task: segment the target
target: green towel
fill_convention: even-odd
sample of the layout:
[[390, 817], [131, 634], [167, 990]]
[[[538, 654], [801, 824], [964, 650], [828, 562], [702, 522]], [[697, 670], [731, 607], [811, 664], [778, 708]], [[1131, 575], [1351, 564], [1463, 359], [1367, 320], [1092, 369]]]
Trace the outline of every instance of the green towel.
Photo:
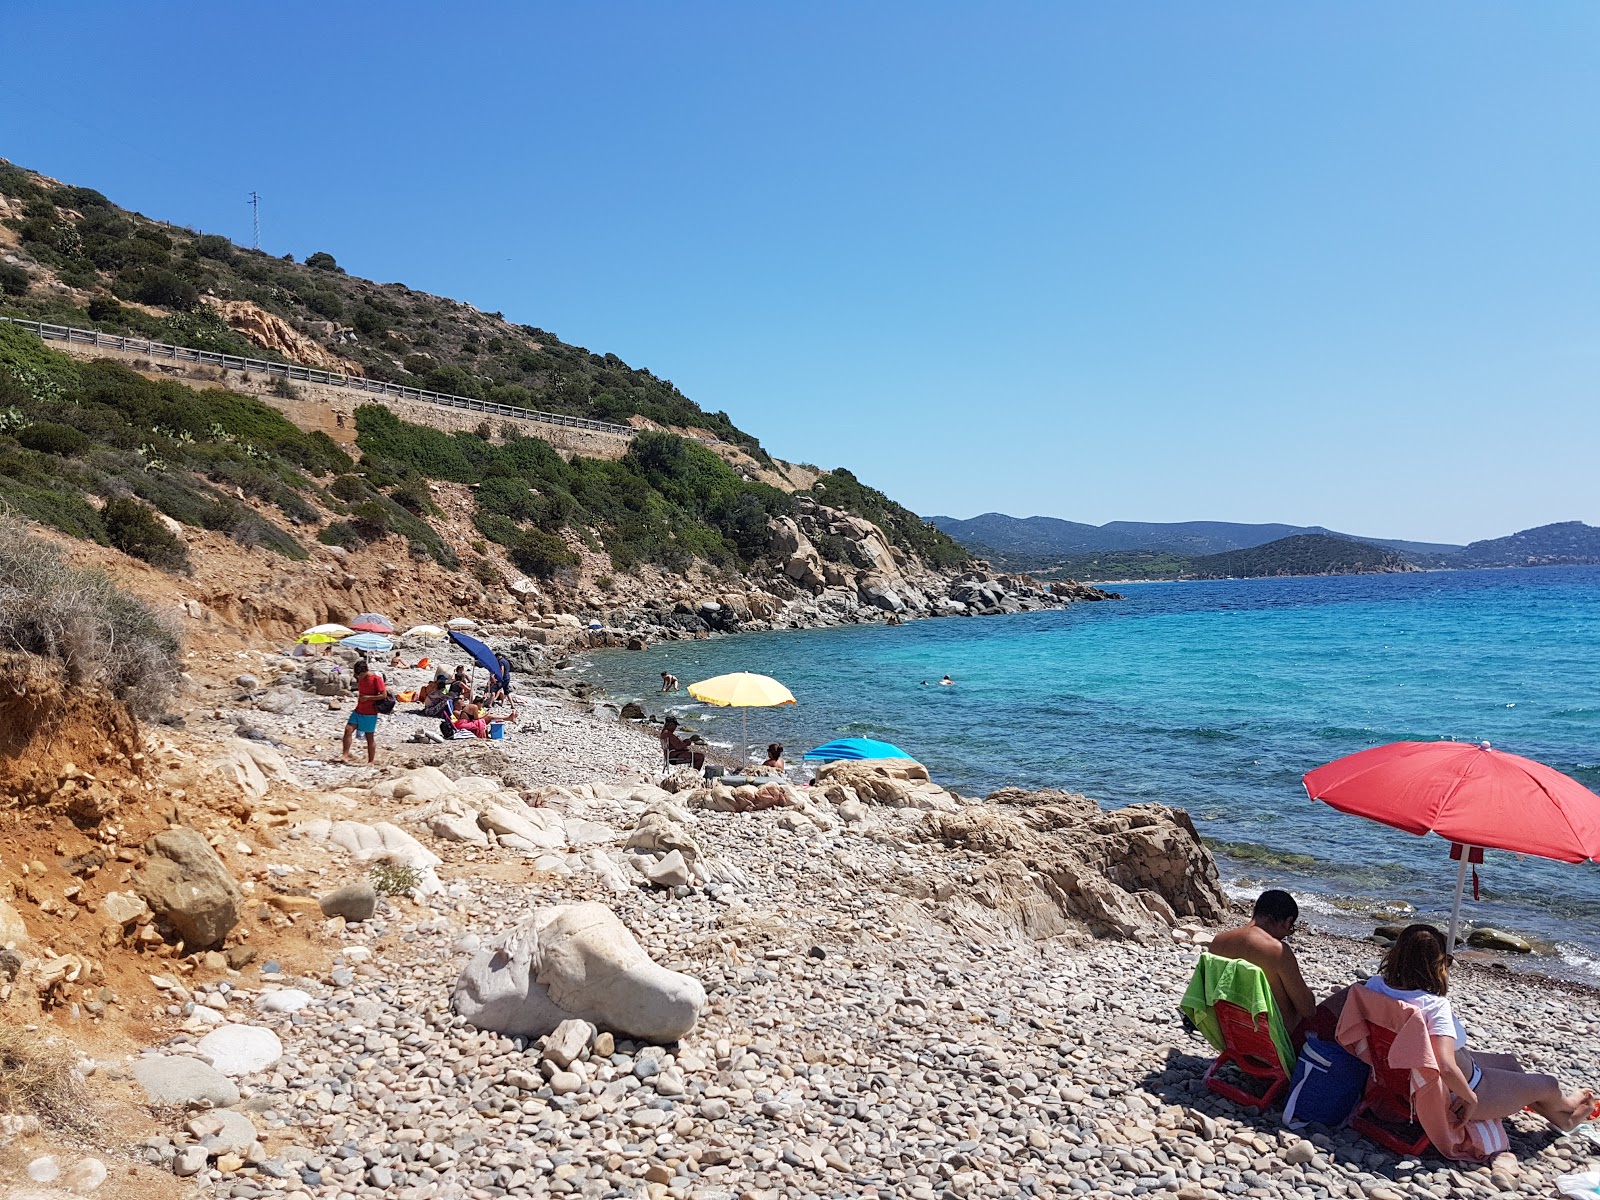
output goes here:
[[1244, 960], [1219, 957], [1206, 952], [1201, 955], [1179, 1006], [1211, 1044], [1220, 1051], [1225, 1048], [1213, 1005], [1219, 1000], [1231, 1002], [1253, 1015], [1268, 1013], [1270, 1033], [1285, 1073], [1292, 1074], [1296, 1058], [1265, 974], [1259, 967]]

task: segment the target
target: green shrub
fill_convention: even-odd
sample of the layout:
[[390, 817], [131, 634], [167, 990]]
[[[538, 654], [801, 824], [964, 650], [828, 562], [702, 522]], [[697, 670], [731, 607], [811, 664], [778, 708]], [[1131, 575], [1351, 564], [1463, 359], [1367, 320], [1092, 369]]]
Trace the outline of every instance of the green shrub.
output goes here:
[[511, 559], [517, 567], [530, 576], [543, 579], [548, 579], [578, 563], [578, 557], [559, 536], [539, 530], [527, 530], [509, 547]]
[[305, 265], [314, 270], [336, 272], [340, 274], [344, 273], [337, 263], [333, 255], [322, 251], [311, 253], [305, 260]]
[[23, 296], [27, 294], [31, 282], [29, 273], [25, 268], [14, 264], [0, 264], [0, 291], [9, 296]]
[[52, 422], [41, 422], [21, 430], [17, 435], [17, 440], [22, 446], [40, 453], [62, 456], [77, 456], [83, 454], [91, 444], [91, 439], [74, 427]]
[[316, 535], [318, 541], [323, 544], [337, 546], [351, 550], [361, 549], [367, 544], [351, 523], [343, 520], [332, 521]]
[[165, 528], [152, 510], [136, 500], [125, 498], [109, 500], [100, 514], [110, 545], [121, 551], [163, 569], [187, 571], [189, 567], [188, 553], [184, 543]]
[[349, 519], [350, 523], [361, 537], [369, 543], [380, 540], [391, 532], [391, 519], [389, 511], [382, 503], [369, 500], [354, 505], [350, 510]]
[[420, 517], [435, 514], [439, 511], [433, 502], [431, 493], [427, 481], [419, 476], [413, 476], [392, 487], [390, 495], [393, 500], [408, 511]]
[[219, 235], [209, 234], [201, 234], [195, 238], [193, 245], [196, 253], [202, 257], [223, 262], [232, 262], [236, 248], [230, 240]]
[[503, 582], [500, 570], [492, 560], [485, 557], [477, 559], [473, 564], [472, 573], [475, 579], [486, 587], [499, 587]]
[[196, 307], [199, 302], [199, 292], [194, 284], [169, 270], [153, 267], [142, 270], [133, 286], [133, 299], [145, 304], [187, 311]]
[[124, 317], [125, 311], [122, 305], [114, 298], [107, 296], [95, 296], [88, 302], [87, 313], [91, 320], [97, 322], [110, 322], [119, 321]]
[[369, 499], [372, 495], [372, 490], [360, 476], [345, 473], [335, 478], [329, 488], [329, 492], [338, 499], [353, 503]]

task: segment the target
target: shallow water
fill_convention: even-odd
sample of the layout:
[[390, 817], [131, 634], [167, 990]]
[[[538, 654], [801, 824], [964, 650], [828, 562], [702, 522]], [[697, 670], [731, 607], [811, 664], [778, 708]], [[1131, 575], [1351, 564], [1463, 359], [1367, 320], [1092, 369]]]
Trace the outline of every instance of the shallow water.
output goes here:
[[[1487, 740], [1600, 787], [1600, 568], [1578, 567], [1377, 576], [1119, 585], [1127, 599], [1027, 615], [751, 635], [597, 655], [586, 670], [617, 699], [642, 698], [650, 711], [676, 711], [713, 741], [738, 745], [740, 714], [652, 696], [663, 669], [687, 682], [733, 670], [754, 670], [784, 680], [800, 701], [795, 708], [749, 711], [751, 748], [782, 740], [792, 762], [807, 748], [839, 736], [864, 735], [895, 743], [925, 763], [937, 781], [969, 795], [1007, 784], [1083, 791], [1109, 806], [1154, 800], [1186, 807], [1206, 838], [1236, 847], [1219, 853], [1229, 884], [1247, 892], [1269, 882], [1294, 888], [1327, 926], [1365, 932], [1384, 903], [1412, 904], [1426, 915], [1446, 915], [1455, 875], [1443, 840], [1415, 838], [1307, 801], [1299, 776], [1316, 765], [1369, 746], [1407, 739]], [[1481, 870], [1481, 900], [1466, 903], [1469, 918], [1543, 940], [1577, 973], [1600, 976], [1600, 871], [1491, 852]]]

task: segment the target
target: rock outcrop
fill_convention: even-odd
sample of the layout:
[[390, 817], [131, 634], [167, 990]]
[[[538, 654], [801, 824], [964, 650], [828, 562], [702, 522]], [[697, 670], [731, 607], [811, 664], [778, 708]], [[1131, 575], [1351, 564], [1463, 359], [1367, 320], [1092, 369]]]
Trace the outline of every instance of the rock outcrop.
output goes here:
[[854, 801], [891, 807], [953, 812], [959, 805], [947, 791], [931, 782], [927, 769], [921, 764], [909, 759], [873, 759], [869, 760], [843, 760], [825, 764], [818, 768], [814, 789], [835, 806]]
[[1167, 931], [1181, 918], [1219, 921], [1228, 909], [1214, 862], [1185, 811], [1151, 803], [1105, 812], [1089, 798], [1056, 791], [1027, 792], [1008, 788], [989, 796], [989, 804], [927, 815], [919, 826], [919, 836], [989, 858], [988, 864], [974, 871], [966, 894], [986, 908], [1006, 912], [1034, 936], [1051, 936], [1080, 921], [1097, 935], [1132, 937]]
[[676, 1041], [692, 1029], [707, 1000], [705, 990], [697, 980], [654, 963], [615, 914], [603, 905], [593, 902], [540, 908], [467, 964], [455, 984], [453, 1009], [475, 1027], [513, 1035], [539, 1036], [551, 1033], [567, 1019], [582, 1019], [605, 1031], [659, 1043]]
[[234, 880], [202, 834], [191, 828], [177, 827], [155, 835], [145, 846], [149, 859], [134, 878], [133, 888], [162, 922], [171, 928], [189, 951], [218, 949], [238, 922], [243, 896]]

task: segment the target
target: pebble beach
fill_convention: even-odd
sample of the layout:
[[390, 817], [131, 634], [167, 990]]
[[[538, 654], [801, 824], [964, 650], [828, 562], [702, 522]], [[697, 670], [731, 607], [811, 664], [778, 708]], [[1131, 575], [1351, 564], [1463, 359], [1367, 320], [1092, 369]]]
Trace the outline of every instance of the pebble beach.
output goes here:
[[[206, 1197], [421, 1200], [537, 1195], [764, 1200], [797, 1197], [1338, 1197], [1381, 1199], [1554, 1195], [1558, 1176], [1600, 1168], [1600, 1142], [1586, 1128], [1562, 1137], [1526, 1113], [1508, 1122], [1513, 1152], [1483, 1166], [1397, 1157], [1343, 1129], [1284, 1130], [1277, 1117], [1231, 1106], [1201, 1086], [1210, 1048], [1181, 1025], [1176, 1006], [1208, 929], [1189, 919], [1167, 936], [1120, 940], [1070, 930], [1042, 939], [999, 921], [977, 921], [935, 879], [963, 879], [965, 852], [906, 836], [907, 814], [873, 809], [864, 820], [809, 822], [788, 809], [686, 815], [716, 882], [646, 887], [621, 865], [614, 874], [563, 868], [527, 850], [451, 841], [421, 832], [414, 801], [372, 798], [361, 791], [419, 766], [536, 791], [561, 819], [622, 838], [661, 771], [653, 733], [550, 696], [528, 702], [505, 742], [406, 743], [419, 718], [385, 718], [376, 768], [326, 762], [343, 717], [322, 698], [292, 691], [293, 705], [248, 713], [253, 731], [274, 740], [303, 797], [264, 862], [275, 887], [317, 891], [359, 870], [305, 822], [319, 813], [410, 828], [438, 859], [436, 892], [380, 899], [370, 920], [295, 916], [326, 955], [317, 968], [260, 961], [206, 982], [168, 982], [173, 1033], [144, 1056], [221, 1067], [199, 1044], [218, 1028], [270, 1031], [277, 1048], [228, 1071], [238, 1103], [174, 1120], [131, 1151]], [[708, 1000], [693, 1031], [660, 1045], [599, 1031], [569, 1060], [546, 1040], [477, 1030], [451, 1008], [462, 965], [539, 906], [597, 900], [611, 908], [657, 964], [700, 980]], [[1600, 1083], [1600, 998], [1584, 986], [1508, 971], [1489, 960], [1461, 964], [1452, 998], [1481, 1048], [1519, 1053], [1526, 1065], [1580, 1086]], [[1377, 945], [1308, 931], [1295, 940], [1313, 990], [1325, 995], [1375, 968]], [[212, 714], [220, 737], [242, 714], [222, 704]]]

